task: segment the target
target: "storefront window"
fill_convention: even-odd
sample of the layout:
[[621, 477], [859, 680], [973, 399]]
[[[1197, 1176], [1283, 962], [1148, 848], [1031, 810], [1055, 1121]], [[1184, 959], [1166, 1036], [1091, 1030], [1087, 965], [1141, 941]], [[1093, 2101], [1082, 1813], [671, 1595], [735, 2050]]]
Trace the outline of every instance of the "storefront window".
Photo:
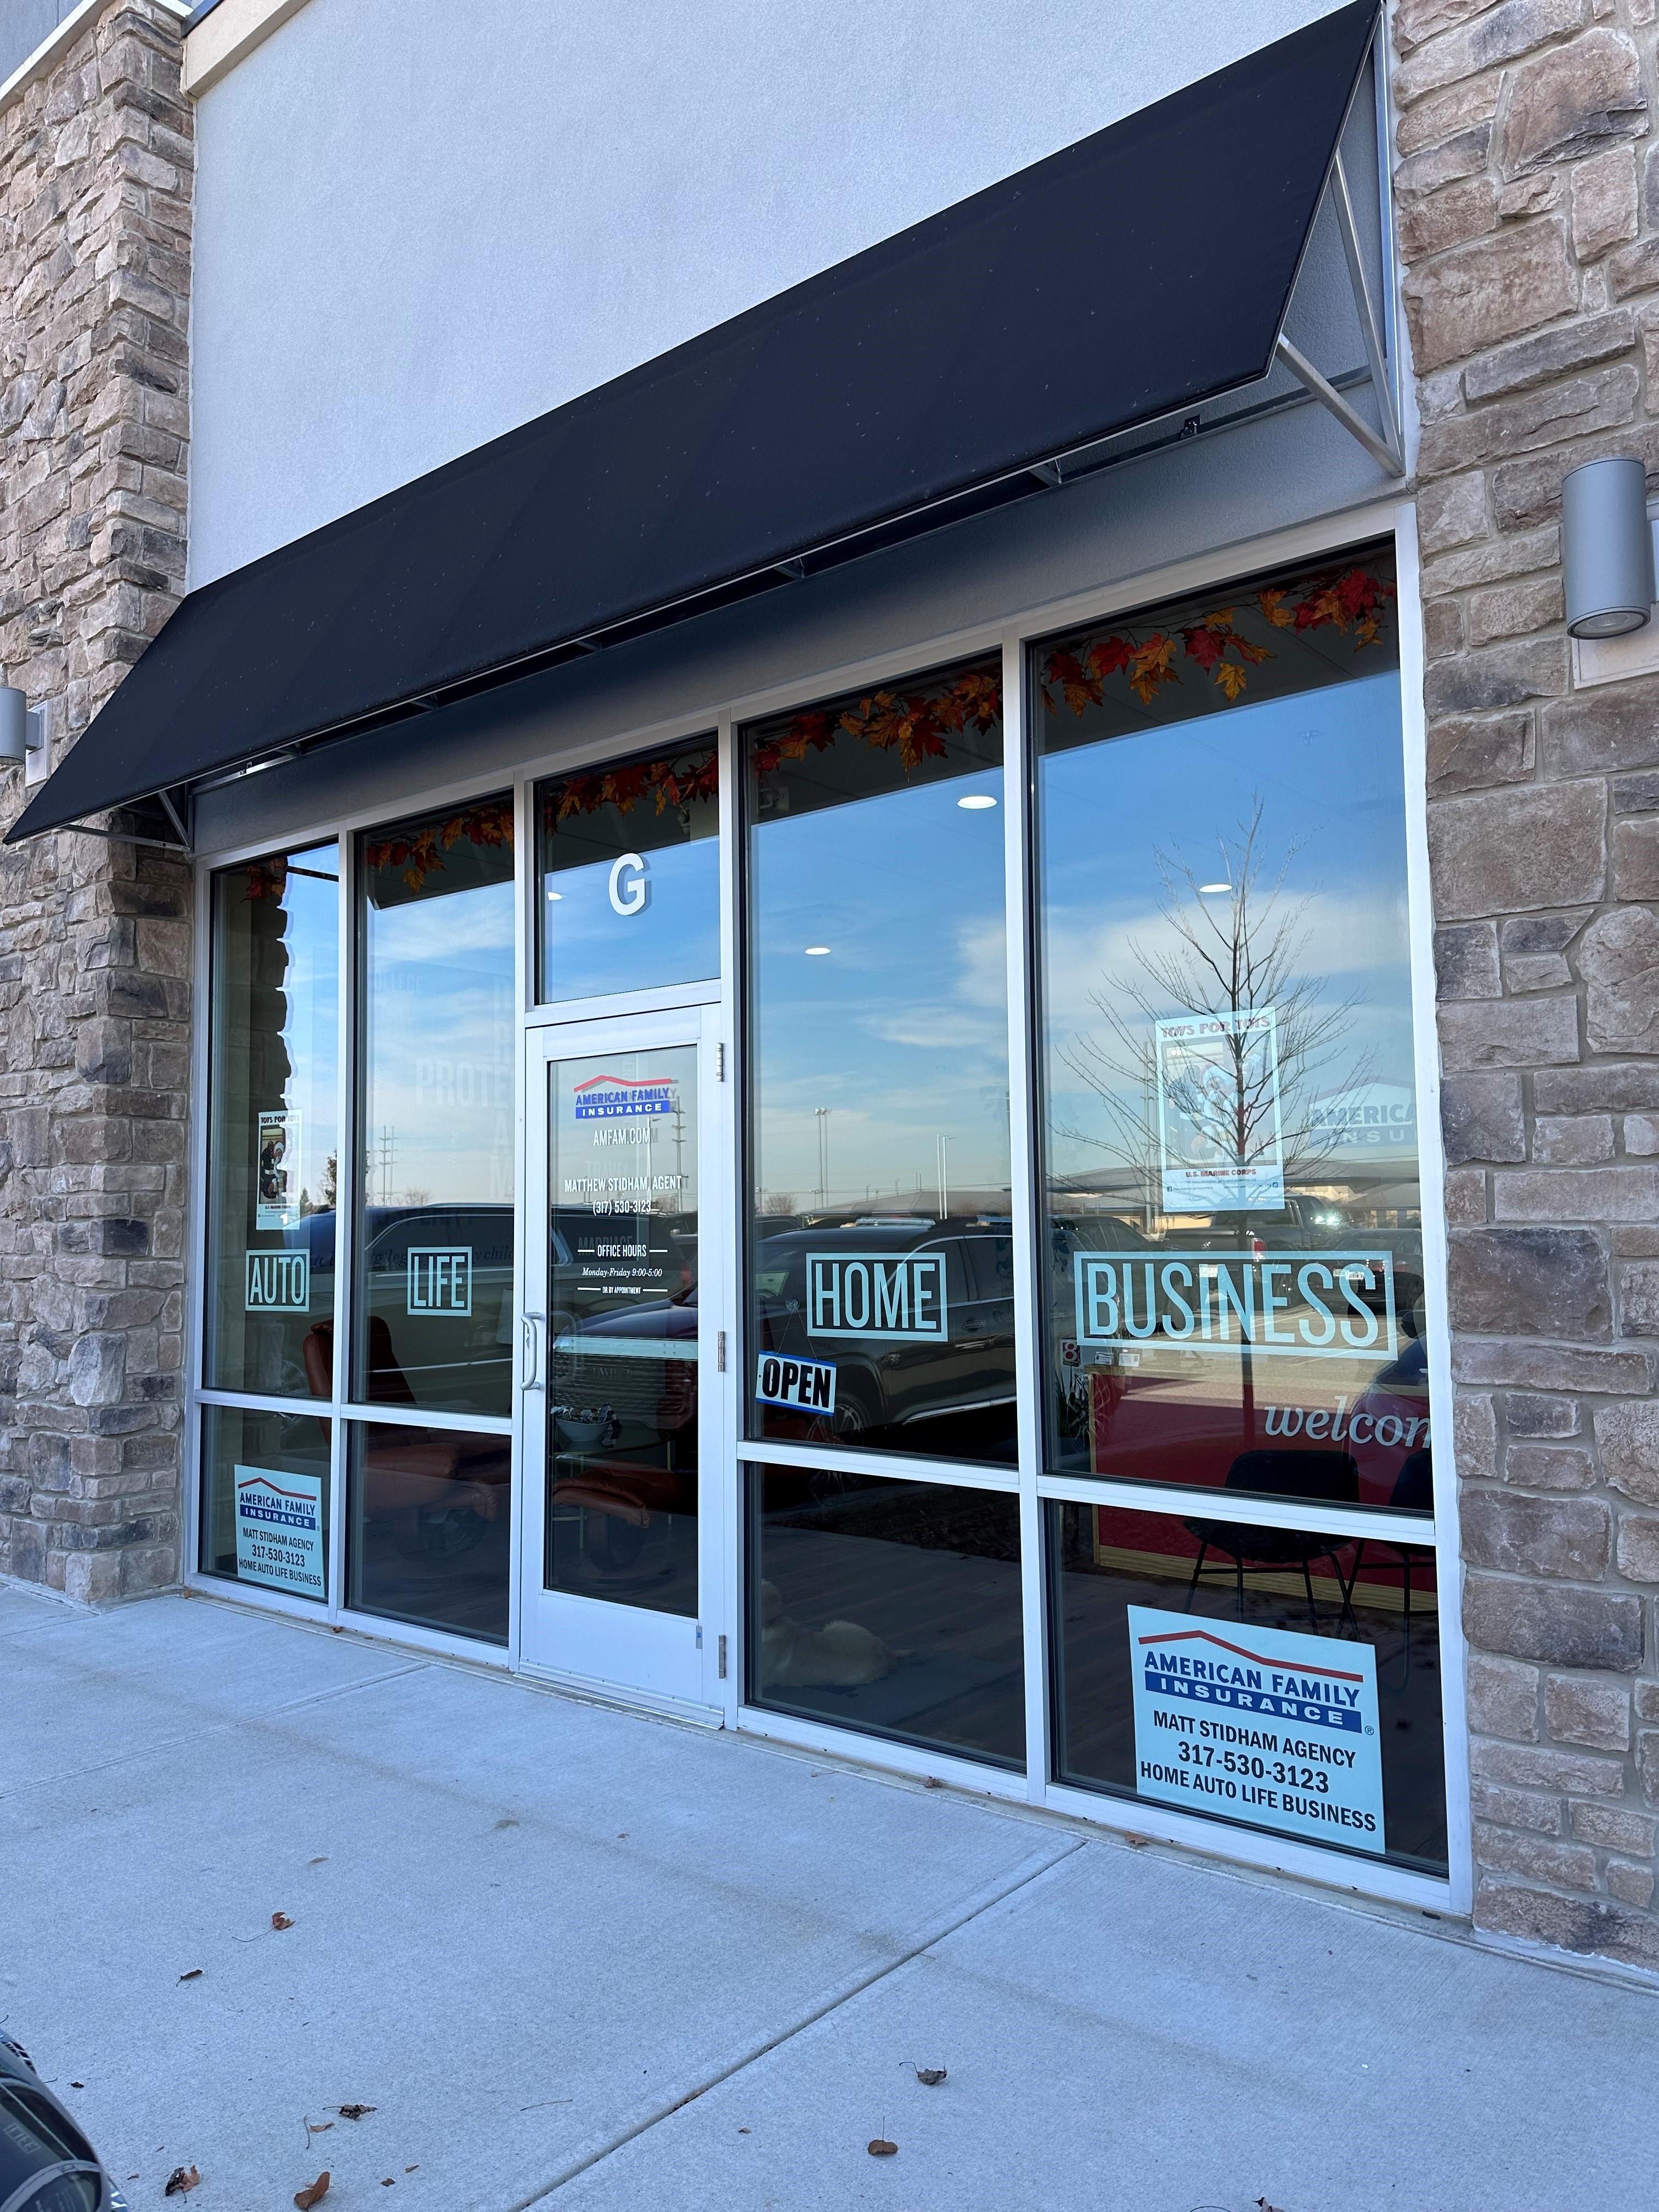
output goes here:
[[507, 1436], [453, 1431], [438, 1428], [354, 1422], [350, 1425], [348, 1550], [349, 1606], [368, 1613], [500, 1644], [507, 1638], [511, 1510], [511, 1440]]
[[203, 1411], [203, 1508], [200, 1547], [201, 1571], [321, 1604], [327, 1602], [331, 1423], [311, 1412], [286, 1413], [214, 1406]]
[[967, 1461], [1012, 1463], [1015, 1443], [1000, 662], [991, 660], [931, 673], [775, 719], [746, 732], [748, 842], [750, 1372], [744, 1378], [750, 1433], [757, 1437], [824, 1440]]
[[373, 832], [362, 838], [362, 1177], [355, 1259], [354, 1393], [360, 1401], [480, 1414], [510, 1414], [514, 1352], [514, 909], [512, 800], [501, 796]]
[[332, 1324], [337, 1165], [338, 848], [332, 843], [218, 872], [212, 880], [210, 1152], [204, 1379], [209, 1386], [275, 1395], [308, 1395], [313, 1340]]
[[1394, 571], [1389, 550], [1375, 547], [1313, 569], [1273, 575], [1094, 625], [1034, 648], [1031, 685], [1038, 763], [1048, 1463], [1069, 1472], [1413, 1510], [1428, 1510], [1430, 1437]]
[[596, 996], [714, 978], [720, 975], [717, 756], [712, 738], [641, 759], [552, 781], [538, 787], [540, 996], [548, 1000]]
[[1024, 1762], [1024, 1671], [1018, 1499], [1003, 1492], [793, 1468], [749, 1468], [749, 1698], [755, 1705], [1005, 1766]]
[[1437, 1874], [1446, 1871], [1447, 1847], [1437, 1601], [1432, 1542], [1416, 1546], [1090, 1505], [1051, 1504], [1047, 1509], [1054, 1571], [1055, 1771], [1057, 1779]]

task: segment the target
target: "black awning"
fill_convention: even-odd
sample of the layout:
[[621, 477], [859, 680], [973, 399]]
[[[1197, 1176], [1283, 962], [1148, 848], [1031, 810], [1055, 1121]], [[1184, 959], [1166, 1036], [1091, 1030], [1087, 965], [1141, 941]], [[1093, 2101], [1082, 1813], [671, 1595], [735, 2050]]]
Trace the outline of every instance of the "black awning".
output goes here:
[[903, 523], [942, 521], [991, 503], [1037, 465], [1265, 377], [1376, 24], [1376, 0], [1355, 0], [1303, 30], [1023, 171], [595, 390], [189, 595], [9, 833], [13, 842], [429, 705], [801, 573], [830, 550], [877, 544]]

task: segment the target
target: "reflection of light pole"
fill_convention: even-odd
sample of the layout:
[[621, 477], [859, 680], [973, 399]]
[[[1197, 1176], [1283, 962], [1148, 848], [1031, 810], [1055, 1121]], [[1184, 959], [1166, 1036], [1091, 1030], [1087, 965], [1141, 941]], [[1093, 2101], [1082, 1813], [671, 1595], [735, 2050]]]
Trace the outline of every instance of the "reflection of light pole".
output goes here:
[[936, 1137], [937, 1175], [939, 1199], [939, 1212], [941, 1219], [948, 1218], [949, 1196], [947, 1156], [949, 1136], [939, 1133]]
[[817, 1128], [818, 1163], [818, 1197], [820, 1209], [827, 1209], [829, 1180], [828, 1119], [832, 1109], [821, 1106], [814, 1109]]

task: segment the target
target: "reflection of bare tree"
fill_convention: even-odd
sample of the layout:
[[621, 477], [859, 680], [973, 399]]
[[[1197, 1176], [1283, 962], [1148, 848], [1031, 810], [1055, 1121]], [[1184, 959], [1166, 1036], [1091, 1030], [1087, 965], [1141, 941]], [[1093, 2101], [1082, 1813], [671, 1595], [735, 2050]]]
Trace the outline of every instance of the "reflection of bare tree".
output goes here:
[[[1103, 1134], [1058, 1127], [1056, 1133], [1121, 1159], [1135, 1171], [1149, 1213], [1160, 1204], [1157, 1023], [1182, 1015], [1217, 1024], [1211, 1044], [1218, 1065], [1206, 1081], [1182, 1074], [1170, 1085], [1166, 1099], [1244, 1173], [1282, 1152], [1285, 1180], [1306, 1174], [1331, 1156], [1339, 1132], [1315, 1125], [1316, 1097], [1365, 1080], [1365, 1063], [1342, 1055], [1357, 998], [1326, 1000], [1323, 976], [1307, 969], [1311, 933], [1308, 897], [1286, 895], [1286, 877], [1297, 848], [1290, 847], [1275, 867], [1267, 854], [1260, 796], [1232, 835], [1218, 837], [1220, 868], [1208, 881], [1179, 854], [1154, 853], [1162, 886], [1158, 906], [1168, 935], [1158, 945], [1128, 940], [1139, 975], [1115, 979], [1090, 994], [1106, 1026], [1103, 1034], [1078, 1033], [1060, 1051], [1060, 1058], [1100, 1099], [1107, 1121]], [[1264, 1049], [1261, 1029], [1246, 1018], [1272, 1012], [1273, 1050]]]
[[764, 1194], [760, 1210], [764, 1216], [791, 1216], [795, 1212], [795, 1198], [792, 1192], [773, 1191]]

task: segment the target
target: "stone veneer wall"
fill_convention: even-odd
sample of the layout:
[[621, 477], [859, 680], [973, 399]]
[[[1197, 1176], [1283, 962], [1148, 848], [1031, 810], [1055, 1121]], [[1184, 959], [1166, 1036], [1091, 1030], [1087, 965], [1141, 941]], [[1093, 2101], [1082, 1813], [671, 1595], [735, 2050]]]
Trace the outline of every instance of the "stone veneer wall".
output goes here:
[[[132, 1595], [177, 1579], [191, 895], [189, 871], [161, 852], [72, 833], [0, 854], [0, 1570], [94, 1601]], [[0, 677], [47, 708], [52, 756], [74, 740], [176, 605], [184, 579], [192, 121], [179, 92], [180, 15], [161, 0], [112, 0], [48, 69], [0, 109]], [[0, 827], [15, 820], [24, 799], [22, 772], [0, 769]]]
[[1468, 1637], [1477, 1923], [1492, 1930], [1659, 1967], [1654, 1893], [1659, 1759], [1659, 676], [1576, 689], [1563, 619], [1559, 488], [1568, 468], [1603, 453], [1639, 454], [1659, 468], [1659, 146], [1649, 141], [1656, 94], [1654, 0], [1399, 0], [1393, 19], [1400, 240], [1422, 422], [1419, 487], [1427, 652], [1430, 816], [1448, 1161], [1452, 1346]]

